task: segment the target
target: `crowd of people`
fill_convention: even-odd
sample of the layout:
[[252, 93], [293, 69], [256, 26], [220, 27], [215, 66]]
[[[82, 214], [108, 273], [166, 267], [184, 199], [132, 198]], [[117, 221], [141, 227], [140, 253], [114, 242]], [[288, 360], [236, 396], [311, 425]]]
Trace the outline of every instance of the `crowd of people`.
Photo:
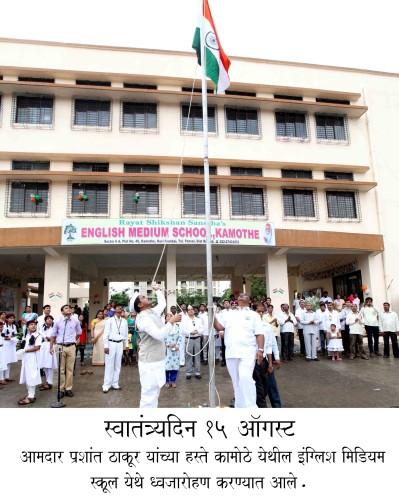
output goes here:
[[[243, 292], [217, 305], [209, 318], [206, 305], [173, 305], [166, 314], [166, 301], [163, 293], [153, 284], [158, 306], [152, 308], [152, 298], [135, 294], [127, 307], [111, 302], [98, 311], [89, 328], [87, 311], [76, 310], [65, 304], [54, 321], [50, 305], [43, 306], [43, 313], [39, 316], [28, 306], [17, 324], [14, 312], [0, 314], [0, 390], [15, 380], [9, 377], [11, 365], [22, 355], [20, 383], [27, 385], [27, 394], [18, 401], [19, 406], [35, 403], [37, 387], [41, 392], [52, 389], [56, 372], [60, 363], [60, 380], [58, 398], [73, 397], [73, 382], [77, 362], [86, 367], [85, 348], [90, 339], [92, 347], [92, 366], [104, 366], [103, 393], [121, 389], [119, 382], [121, 366], [138, 363], [141, 388], [140, 407], [157, 407], [161, 387], [178, 389], [178, 373], [185, 372], [186, 379], [201, 379], [201, 366], [209, 364], [209, 335], [214, 337], [215, 363], [227, 368], [235, 391], [231, 406], [242, 408], [267, 407], [267, 397], [272, 407], [282, 407], [274, 371], [284, 363], [292, 362], [298, 355], [308, 361], [318, 361], [321, 355], [334, 361], [354, 360], [358, 357], [367, 360], [375, 356], [390, 357], [390, 340], [394, 357], [399, 358], [398, 339], [399, 323], [397, 314], [390, 310], [390, 304], [384, 301], [382, 312], [376, 308], [371, 297], [367, 297], [362, 305], [357, 294], [342, 298], [338, 294], [333, 301], [326, 290], [319, 299], [312, 291], [304, 296], [298, 291], [290, 311], [289, 304], [282, 304], [279, 311], [275, 311], [270, 297], [255, 298]], [[22, 341], [17, 354], [18, 330], [22, 330]], [[295, 352], [295, 336], [299, 339], [299, 352]], [[380, 352], [379, 336], [383, 336], [383, 353]], [[367, 337], [368, 350], [363, 347], [363, 336]], [[94, 374], [91, 370], [84, 369], [81, 374]]]

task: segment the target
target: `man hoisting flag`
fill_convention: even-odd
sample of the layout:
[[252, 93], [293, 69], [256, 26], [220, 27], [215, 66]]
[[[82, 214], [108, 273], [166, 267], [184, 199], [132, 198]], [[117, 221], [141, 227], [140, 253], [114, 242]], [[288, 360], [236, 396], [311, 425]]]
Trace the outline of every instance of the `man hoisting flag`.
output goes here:
[[197, 54], [198, 64], [201, 65], [201, 25], [203, 22], [204, 32], [205, 51], [206, 71], [206, 76], [212, 80], [215, 84], [217, 93], [222, 93], [229, 87], [230, 83], [228, 72], [231, 63], [222, 48], [219, 39], [212, 17], [209, 6], [208, 0], [203, 0], [202, 14], [199, 19], [196, 28], [192, 46]]

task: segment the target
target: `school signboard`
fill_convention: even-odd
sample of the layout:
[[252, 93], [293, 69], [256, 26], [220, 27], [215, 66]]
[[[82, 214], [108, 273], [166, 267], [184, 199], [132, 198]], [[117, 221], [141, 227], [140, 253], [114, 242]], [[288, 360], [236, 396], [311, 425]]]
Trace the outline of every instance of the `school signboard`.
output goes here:
[[[64, 219], [62, 227], [62, 245], [99, 245], [172, 244], [206, 244], [206, 228], [204, 220], [192, 219], [159, 219], [155, 218], [139, 219], [83, 219]], [[274, 223], [266, 221], [219, 220], [212, 220], [212, 227], [211, 236], [213, 245], [275, 246], [275, 230]]]

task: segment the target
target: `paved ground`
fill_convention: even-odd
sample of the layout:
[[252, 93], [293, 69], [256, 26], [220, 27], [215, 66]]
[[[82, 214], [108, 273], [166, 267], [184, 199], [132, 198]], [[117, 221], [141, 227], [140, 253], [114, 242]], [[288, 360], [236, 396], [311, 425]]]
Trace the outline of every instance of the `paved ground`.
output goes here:
[[[281, 369], [276, 372], [281, 399], [284, 407], [290, 408], [309, 407], [343, 407], [347, 408], [360, 407], [368, 408], [399, 407], [399, 359], [376, 357], [368, 361], [358, 358], [352, 361], [333, 362], [321, 356], [319, 362], [308, 363], [297, 354], [295, 360], [284, 364]], [[77, 408], [114, 407], [125, 408], [138, 406], [140, 393], [138, 370], [136, 365], [122, 367], [120, 383], [122, 391], [110, 391], [104, 395], [101, 388], [104, 370], [102, 367], [91, 367], [89, 358], [86, 367], [77, 369], [75, 377], [73, 398], [63, 398], [68, 407]], [[177, 382], [179, 388], [162, 388], [159, 404], [163, 408], [194, 407], [208, 402], [209, 380], [208, 367], [202, 366], [202, 380], [194, 379], [186, 380], [184, 369], [180, 370]], [[20, 367], [20, 363], [12, 365], [12, 377], [18, 381], [10, 383], [0, 391], [0, 408], [18, 407], [17, 402], [21, 396], [26, 395], [26, 387], [18, 384]], [[220, 404], [228, 406], [233, 395], [232, 387], [226, 367], [215, 365], [216, 387], [220, 397]], [[35, 404], [20, 408], [49, 407], [56, 399], [56, 390], [37, 392]], [[93, 375], [81, 375], [81, 370], [93, 370]]]

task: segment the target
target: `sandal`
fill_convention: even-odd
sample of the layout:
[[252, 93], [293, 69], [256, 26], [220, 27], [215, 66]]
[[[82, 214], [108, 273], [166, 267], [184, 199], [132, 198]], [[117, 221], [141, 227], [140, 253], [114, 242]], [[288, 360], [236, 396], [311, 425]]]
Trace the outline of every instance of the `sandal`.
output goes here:
[[88, 374], [88, 371], [83, 371], [79, 374], [83, 375]]
[[36, 398], [32, 398], [26, 397], [24, 398], [19, 400], [18, 405], [26, 405], [31, 404], [35, 402]]
[[86, 363], [82, 362], [81, 361], [81, 365], [82, 367], [86, 366]]
[[52, 389], [52, 384], [45, 383], [47, 384], [43, 384], [43, 386], [38, 390], [40, 391], [44, 391]]
[[169, 388], [171, 385], [168, 383], [166, 383], [165, 386], [165, 388]]
[[5, 380], [1, 380], [3, 381], [0, 381], [0, 385], [5, 385], [3, 386], [7, 385], [7, 382]]
[[172, 383], [172, 388], [177, 388], [177, 387], [176, 383]]
[[16, 379], [12, 379], [6, 378], [5, 381], [8, 382], [14, 382], [15, 380]]
[[92, 375], [95, 373], [92, 371], [86, 371], [87, 374]]

